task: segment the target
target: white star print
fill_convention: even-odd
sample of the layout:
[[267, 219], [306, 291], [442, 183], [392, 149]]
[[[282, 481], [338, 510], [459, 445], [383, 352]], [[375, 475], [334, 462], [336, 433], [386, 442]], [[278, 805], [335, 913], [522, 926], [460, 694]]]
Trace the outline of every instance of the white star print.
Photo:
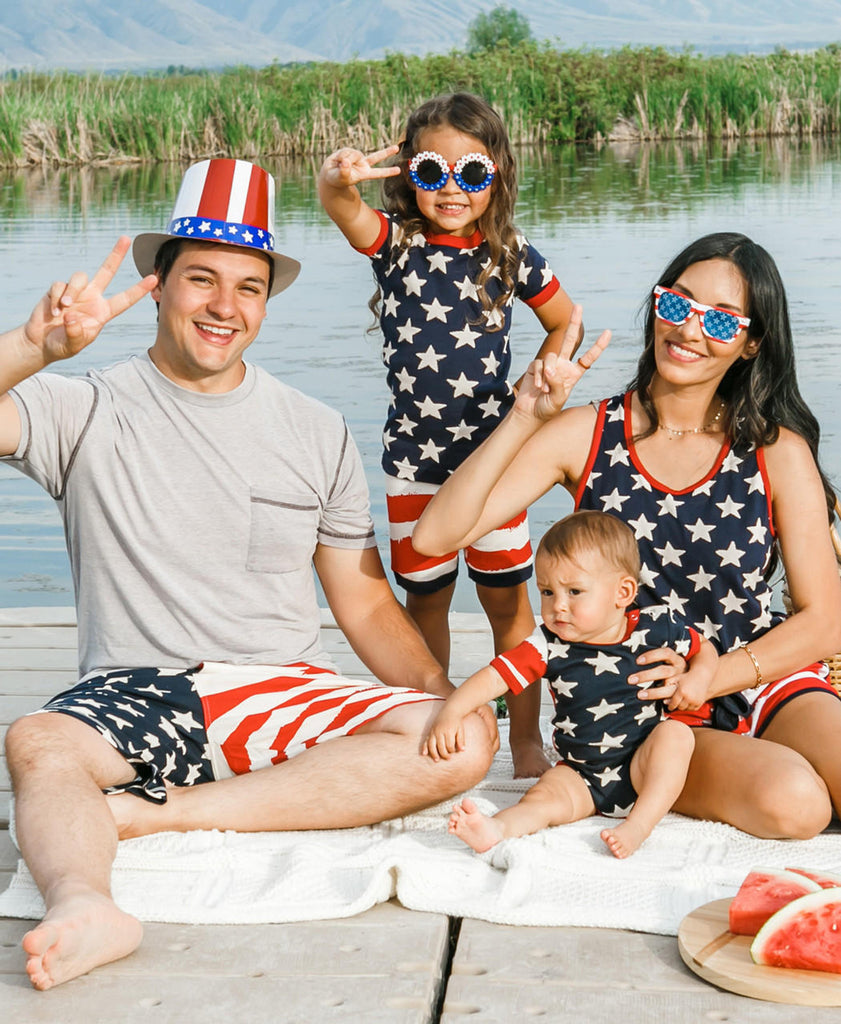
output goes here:
[[453, 398], [463, 396], [473, 397], [473, 390], [479, 381], [470, 381], [462, 371], [457, 379], [447, 379], [447, 383], [453, 388]]
[[653, 534], [656, 524], [648, 520], [642, 512], [637, 520], [629, 519], [628, 524], [633, 528], [636, 540], [643, 538], [649, 540], [653, 540]]
[[706, 639], [711, 640], [717, 640], [723, 626], [712, 622], [708, 614], [702, 623], [696, 623], [697, 630], [703, 634]]
[[727, 594], [718, 600], [726, 615], [734, 612], [741, 613], [745, 604], [747, 603], [747, 599], [737, 597], [733, 592], [730, 588]]
[[657, 502], [660, 509], [659, 516], [667, 514], [677, 518], [677, 509], [685, 503], [684, 501], [676, 501], [674, 497], [671, 493], [667, 493], [664, 498]]
[[410, 419], [405, 413], [402, 417], [396, 421], [399, 424], [398, 429], [398, 433], [404, 433], [411, 437], [418, 424]]
[[721, 559], [722, 567], [728, 565], [739, 566], [741, 563], [741, 557], [746, 553], [742, 550], [737, 548], [733, 540], [726, 549], [716, 549], [716, 553]]
[[757, 618], [751, 621], [756, 630], [763, 630], [769, 628], [772, 624], [772, 617], [769, 609], [764, 609]]
[[397, 470], [398, 479], [403, 479], [414, 480], [417, 469], [418, 467], [409, 462], [408, 458], [404, 456], [404, 459], [394, 462], [394, 466]]
[[693, 496], [700, 495], [711, 496], [711, 490], [716, 479], [713, 477], [705, 482], [697, 486], [692, 493]]
[[445, 428], [453, 434], [453, 443], [461, 439], [469, 439], [472, 437], [472, 433], [478, 429], [478, 426], [468, 426], [463, 419], [462, 419], [457, 426], [453, 427], [452, 426]]
[[691, 646], [691, 642], [689, 638], [679, 640], [675, 641], [674, 648], [677, 653], [683, 657], [686, 657], [689, 652]]
[[552, 682], [552, 687], [558, 695], [570, 699], [572, 696], [572, 691], [577, 688], [578, 684], [575, 680], [565, 680], [560, 676]]
[[671, 542], [667, 541], [663, 548], [654, 547], [654, 551], [660, 556], [662, 565], [666, 566], [670, 564], [682, 566], [681, 555], [685, 554], [685, 549], [678, 549], [672, 546]]
[[459, 295], [461, 302], [467, 299], [478, 300], [478, 287], [466, 274], [462, 281], [458, 282], [453, 282], [459, 291]]
[[736, 503], [729, 494], [725, 501], [716, 503], [716, 507], [720, 509], [722, 514], [722, 518], [731, 517], [738, 518], [740, 510], [744, 507], [744, 503]]
[[644, 703], [637, 715], [634, 716], [634, 720], [640, 725], [647, 720], [653, 717], [658, 717], [658, 712], [656, 708], [649, 703]]
[[634, 482], [632, 489], [635, 490], [640, 490], [651, 491], [652, 489], [650, 482], [641, 474], [637, 473], [632, 473], [631, 476]]
[[423, 352], [416, 353], [418, 361], [418, 369], [429, 368], [438, 373], [439, 368], [438, 363], [446, 358], [446, 354], [440, 354], [436, 353], [430, 344], [427, 349]]
[[688, 602], [688, 598], [680, 598], [677, 594], [675, 590], [671, 590], [669, 594], [663, 602], [673, 614], [683, 617], [685, 606]]
[[415, 335], [421, 332], [421, 328], [414, 328], [410, 317], [403, 326], [398, 327], [398, 341], [412, 344]]
[[500, 365], [501, 365], [495, 354], [492, 351], [487, 357], [483, 357], [479, 360], [485, 365], [485, 375], [489, 374], [495, 376]]
[[608, 703], [604, 697], [601, 702], [595, 706], [586, 708], [587, 711], [592, 714], [594, 721], [598, 721], [602, 718], [615, 714], [624, 706], [621, 702], [613, 704]]
[[441, 418], [440, 410], [446, 408], [446, 403], [435, 403], [430, 396], [425, 396], [422, 402], [415, 401], [415, 404], [418, 409], [421, 416], [434, 418], [440, 420]]
[[585, 663], [592, 666], [595, 675], [600, 675], [606, 673], [615, 674], [619, 674], [618, 664], [621, 660], [621, 656], [609, 656], [603, 651], [597, 651], [595, 658], [584, 658]]
[[394, 375], [400, 386], [398, 390], [413, 393], [413, 385], [417, 378], [409, 374], [408, 370], [403, 368]]
[[387, 451], [390, 449], [391, 444], [395, 439], [393, 435], [388, 431], [384, 431], [382, 437], [382, 441], [384, 446]]
[[210, 230], [211, 226], [210, 221], [204, 220], [200, 222], [199, 229], [202, 233], [206, 233]]
[[695, 591], [706, 590], [711, 590], [710, 583], [716, 578], [714, 574], [707, 573], [700, 564], [697, 573], [691, 574], [687, 574], [687, 579], [691, 580], [695, 585]]
[[639, 629], [634, 631], [625, 643], [632, 652], [636, 652], [640, 646], [643, 646], [647, 644], [647, 636], [649, 632], [649, 629]]
[[501, 406], [501, 402], [493, 396], [489, 396], [488, 400], [483, 403], [478, 403], [478, 408], [483, 411], [483, 418], [494, 417], [498, 417]]
[[611, 467], [619, 463], [625, 465], [629, 465], [629, 452], [623, 447], [621, 443], [618, 443], [613, 449], [604, 451], [606, 452], [604, 453], [610, 456], [610, 465]]
[[763, 573], [760, 568], [756, 568], [750, 572], [744, 575], [743, 580], [746, 587], [753, 590], [763, 581]]
[[481, 332], [472, 330], [468, 324], [465, 324], [464, 328], [460, 331], [449, 332], [451, 337], [456, 340], [456, 349], [467, 346], [475, 349], [475, 340], [481, 337]]
[[436, 446], [432, 440], [429, 441], [419, 446], [419, 453], [422, 459], [429, 459], [437, 463], [440, 463], [439, 454], [445, 450], [445, 446]]
[[721, 472], [737, 472], [742, 464], [743, 460], [736, 456], [733, 451], [729, 451], [722, 463], [721, 468]]
[[624, 422], [625, 416], [624, 407], [623, 403], [608, 411], [606, 417], [606, 422]]
[[616, 736], [612, 736], [604, 731], [601, 741], [590, 742], [587, 746], [598, 747], [600, 754], [604, 754], [609, 750], [614, 749], [619, 750], [627, 738], [627, 734], [623, 734]]
[[760, 519], [758, 518], [753, 526], [748, 526], [747, 528], [751, 538], [749, 543], [757, 543], [764, 544], [767, 532], [767, 528], [762, 524]]
[[452, 310], [453, 306], [445, 306], [435, 297], [431, 303], [420, 303], [421, 307], [427, 312], [427, 322], [435, 320], [445, 323], [447, 322], [447, 318], [446, 314]]
[[755, 492], [764, 493], [764, 483], [761, 472], [759, 470], [754, 476], [745, 478], [745, 482], [749, 485], [748, 494]]
[[659, 577], [660, 573], [655, 571], [643, 562], [640, 571], [640, 584], [649, 588], [653, 588], [655, 580]]
[[483, 312], [484, 319], [488, 328], [494, 328], [502, 326], [504, 322], [504, 316], [502, 310], [498, 308], [494, 308]]
[[186, 775], [183, 784], [188, 786], [194, 784], [199, 777], [201, 772], [201, 766], [198, 764], [190, 764]]
[[563, 642], [558, 639], [551, 641], [548, 645], [548, 658], [552, 658], [556, 657], [567, 658], [569, 651], [569, 644]]
[[388, 365], [392, 357], [395, 354], [396, 350], [389, 342], [383, 346], [382, 355], [382, 359], [385, 364]]
[[416, 295], [420, 297], [422, 286], [427, 283], [427, 279], [420, 279], [415, 270], [413, 270], [403, 277], [404, 284], [407, 295]]
[[600, 773], [593, 773], [594, 777], [598, 778], [602, 787], [606, 786], [609, 782], [618, 781], [620, 780], [620, 770], [619, 766], [611, 768], [606, 766]]
[[565, 735], [571, 736], [575, 736], [577, 725], [568, 717], [561, 721], [554, 722], [554, 727]]
[[697, 543], [699, 539], [709, 542], [711, 541], [711, 533], [715, 528], [715, 524], [704, 524], [701, 519], [697, 518], [695, 524], [685, 524], [686, 530], [690, 533], [692, 542]]
[[438, 250], [430, 253], [425, 256], [431, 271], [438, 271], [444, 273], [447, 271], [447, 264], [452, 261], [453, 257], [445, 255], [442, 251]]
[[391, 293], [385, 297], [383, 303], [383, 312], [385, 316], [396, 316], [400, 303], [397, 299], [395, 294]]
[[623, 504], [630, 499], [630, 495], [621, 495], [616, 487], [615, 488], [609, 495], [602, 496], [600, 499], [603, 505], [603, 511], [607, 512], [612, 509], [621, 511]]

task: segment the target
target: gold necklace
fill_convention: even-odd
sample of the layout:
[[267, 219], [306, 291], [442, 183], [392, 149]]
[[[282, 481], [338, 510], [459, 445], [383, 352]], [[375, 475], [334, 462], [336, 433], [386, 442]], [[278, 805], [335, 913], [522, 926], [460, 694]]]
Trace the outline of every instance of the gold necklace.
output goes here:
[[720, 420], [723, 414], [725, 408], [725, 404], [722, 400], [715, 415], [708, 423], [696, 428], [677, 429], [660, 422], [657, 425], [659, 430], [663, 430], [675, 437], [681, 437], [685, 435], [698, 434], [705, 433], [717, 424]]

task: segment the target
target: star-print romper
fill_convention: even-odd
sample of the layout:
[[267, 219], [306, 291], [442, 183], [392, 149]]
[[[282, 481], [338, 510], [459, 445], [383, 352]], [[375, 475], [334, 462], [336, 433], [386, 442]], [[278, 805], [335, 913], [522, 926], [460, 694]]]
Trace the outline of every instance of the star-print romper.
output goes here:
[[[702, 480], [680, 491], [670, 490], [647, 473], [631, 439], [631, 392], [601, 401], [589, 457], [575, 499], [576, 509], [594, 509], [615, 515], [633, 528], [642, 560], [638, 604], [661, 603], [691, 624], [723, 654], [760, 637], [783, 619], [782, 614], [771, 610], [772, 590], [764, 575], [772, 556], [775, 535], [763, 449], [733, 446], [726, 440], [710, 470]], [[742, 692], [749, 706], [748, 733], [760, 736], [780, 707], [792, 698], [810, 690], [836, 692], [825, 678], [826, 667], [819, 663], [785, 677]]]
[[496, 657], [491, 663], [513, 693], [519, 693], [530, 684], [545, 677], [554, 703], [553, 744], [563, 763], [577, 771], [589, 787], [597, 812], [609, 816], [627, 816], [637, 796], [630, 780], [630, 761], [639, 746], [659, 722], [667, 717], [662, 701], [641, 700], [636, 687], [627, 683], [627, 677], [638, 669], [636, 658], [644, 651], [669, 646], [689, 661], [697, 652], [700, 644], [699, 633], [674, 619], [663, 604], [626, 612], [627, 628], [622, 640], [612, 645], [562, 641], [543, 624], [517, 647]]
[[[433, 559], [416, 553], [410, 544], [413, 526], [440, 485], [493, 430], [513, 404], [513, 394], [507, 379], [511, 363], [509, 338], [514, 297], [534, 308], [542, 306], [561, 286], [544, 259], [522, 236], [518, 236], [518, 268], [513, 296], [489, 316], [483, 312], [475, 282], [489, 251], [478, 229], [470, 238], [418, 234], [406, 240], [398, 220], [377, 210], [382, 228], [373, 246], [361, 251], [370, 257], [381, 295], [380, 323], [384, 339], [382, 356], [392, 397], [384, 429], [382, 465], [386, 476], [392, 566], [398, 583], [408, 591], [419, 594], [436, 592], [455, 580], [458, 569], [457, 552]], [[524, 512], [465, 551], [470, 579], [487, 586], [513, 586], [531, 577], [532, 554], [526, 516]], [[492, 276], [485, 286], [492, 300], [502, 293], [500, 277]]]

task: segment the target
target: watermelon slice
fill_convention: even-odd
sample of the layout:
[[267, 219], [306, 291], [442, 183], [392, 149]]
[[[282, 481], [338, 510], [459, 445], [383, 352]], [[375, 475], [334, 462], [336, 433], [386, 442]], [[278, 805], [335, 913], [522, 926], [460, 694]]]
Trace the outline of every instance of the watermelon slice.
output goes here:
[[841, 887], [825, 889], [795, 899], [773, 915], [759, 931], [749, 949], [755, 963], [771, 966], [816, 970], [841, 974]]
[[730, 905], [729, 912], [729, 929], [732, 934], [755, 935], [770, 917], [783, 906], [804, 894], [822, 890], [818, 883], [800, 873], [774, 868], [756, 868], [748, 874]]
[[841, 874], [836, 874], [819, 870], [788, 867], [786, 871], [794, 872], [805, 876], [815, 882], [822, 888], [828, 888], [841, 887]]

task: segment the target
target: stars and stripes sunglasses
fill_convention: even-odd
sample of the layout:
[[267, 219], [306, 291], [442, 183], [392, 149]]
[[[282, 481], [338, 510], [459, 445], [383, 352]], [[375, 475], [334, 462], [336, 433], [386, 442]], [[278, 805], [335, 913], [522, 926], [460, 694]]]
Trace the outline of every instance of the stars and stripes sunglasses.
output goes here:
[[693, 314], [698, 314], [701, 329], [705, 336], [720, 343], [733, 343], [741, 330], [750, 326], [750, 319], [721, 308], [697, 303], [678, 292], [661, 286], [656, 286], [653, 290], [654, 298], [654, 313], [661, 320], [674, 326], [680, 326], [686, 323]]
[[466, 192], [475, 192], [482, 191], [489, 187], [494, 178], [496, 167], [493, 161], [487, 155], [479, 153], [469, 153], [461, 157], [454, 165], [450, 165], [442, 155], [436, 152], [427, 150], [416, 154], [409, 163], [409, 177], [417, 187], [427, 191], [436, 191], [444, 187], [451, 173], [458, 187]]

